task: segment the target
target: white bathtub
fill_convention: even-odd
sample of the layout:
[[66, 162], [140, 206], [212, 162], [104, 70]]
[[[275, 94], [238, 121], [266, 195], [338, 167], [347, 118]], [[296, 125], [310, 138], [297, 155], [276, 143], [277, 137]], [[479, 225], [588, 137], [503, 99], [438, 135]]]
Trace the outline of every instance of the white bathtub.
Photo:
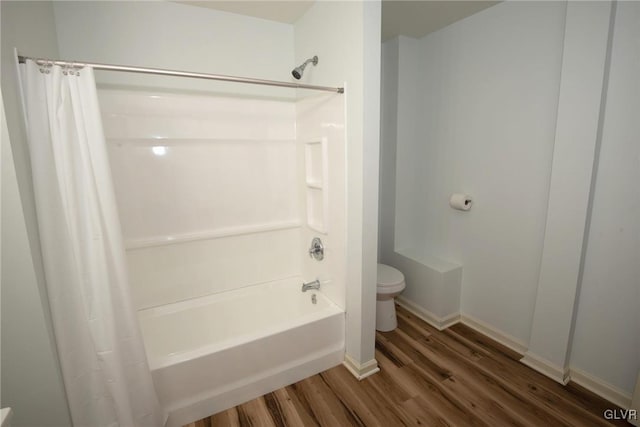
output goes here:
[[[301, 277], [283, 280], [139, 311], [139, 317], [147, 354], [157, 392], [163, 405], [171, 413], [167, 426], [180, 426], [236, 405], [339, 364], [344, 360], [344, 311], [327, 299], [321, 292], [313, 291], [301, 292]], [[312, 294], [316, 294], [317, 304], [311, 303]]]

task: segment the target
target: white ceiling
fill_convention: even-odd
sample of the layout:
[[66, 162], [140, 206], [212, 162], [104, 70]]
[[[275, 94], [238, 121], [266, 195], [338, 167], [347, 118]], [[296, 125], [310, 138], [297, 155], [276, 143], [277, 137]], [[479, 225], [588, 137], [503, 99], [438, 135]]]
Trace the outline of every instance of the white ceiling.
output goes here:
[[420, 38], [428, 34], [469, 16], [500, 2], [498, 1], [425, 1], [383, 0], [382, 5], [382, 41], [387, 40], [398, 35]]
[[[449, 0], [438, 1], [424, 0], [383, 0], [382, 5], [382, 41], [401, 35], [418, 38], [498, 3], [498, 1], [489, 1], [473, 0], [469, 1]], [[315, 0], [287, 0], [283, 1], [271, 0], [242, 0], [220, 1], [176, 1], [181, 3], [220, 10], [264, 19], [291, 24], [297, 21], [311, 6]]]
[[271, 0], [250, 0], [220, 1], [216, 0], [214, 1], [178, 1], [176, 2], [190, 5], [210, 8], [233, 13], [265, 19], [285, 23], [292, 24], [296, 22], [300, 17], [304, 15], [314, 2], [314, 0], [287, 0], [283, 1]]

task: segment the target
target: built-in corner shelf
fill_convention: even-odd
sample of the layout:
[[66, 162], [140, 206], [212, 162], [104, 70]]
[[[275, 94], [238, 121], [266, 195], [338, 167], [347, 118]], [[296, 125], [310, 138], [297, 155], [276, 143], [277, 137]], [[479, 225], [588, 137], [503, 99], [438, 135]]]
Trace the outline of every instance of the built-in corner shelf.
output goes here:
[[328, 151], [326, 137], [305, 142], [305, 174], [306, 196], [307, 224], [312, 230], [325, 234], [329, 231], [327, 225], [328, 219]]

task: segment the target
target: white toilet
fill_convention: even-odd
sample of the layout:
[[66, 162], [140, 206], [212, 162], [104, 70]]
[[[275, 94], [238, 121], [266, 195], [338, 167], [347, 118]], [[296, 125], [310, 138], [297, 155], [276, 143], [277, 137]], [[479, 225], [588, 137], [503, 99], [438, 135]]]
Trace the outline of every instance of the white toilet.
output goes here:
[[377, 295], [376, 318], [376, 329], [383, 332], [392, 331], [397, 327], [397, 320], [394, 302], [394, 298], [402, 292], [405, 288], [405, 282], [404, 275], [398, 270], [390, 266], [383, 264], [377, 264]]

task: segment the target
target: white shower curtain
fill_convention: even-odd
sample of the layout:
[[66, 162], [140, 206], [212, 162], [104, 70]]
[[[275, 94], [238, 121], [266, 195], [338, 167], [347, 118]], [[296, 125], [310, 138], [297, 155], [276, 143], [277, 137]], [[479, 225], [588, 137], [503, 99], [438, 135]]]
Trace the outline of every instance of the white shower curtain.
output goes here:
[[93, 70], [85, 67], [77, 76], [58, 66], [40, 67], [31, 60], [20, 68], [39, 229], [48, 295], [57, 347], [73, 423], [77, 426], [162, 426], [166, 420], [155, 392], [128, 284], [124, 250], [100, 116]]

